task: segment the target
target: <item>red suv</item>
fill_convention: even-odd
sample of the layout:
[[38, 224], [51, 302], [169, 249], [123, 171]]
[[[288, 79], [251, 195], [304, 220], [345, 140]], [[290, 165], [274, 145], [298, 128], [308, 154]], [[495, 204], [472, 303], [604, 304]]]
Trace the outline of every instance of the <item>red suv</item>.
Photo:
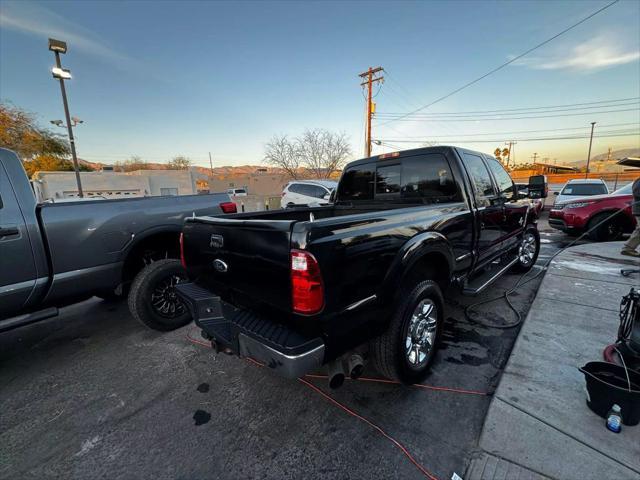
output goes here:
[[584, 231], [590, 229], [618, 210], [624, 208], [621, 212], [589, 233], [589, 238], [596, 241], [612, 241], [617, 239], [624, 233], [632, 232], [636, 222], [631, 210], [632, 199], [633, 199], [631, 183], [609, 194], [590, 196], [564, 202], [554, 205], [549, 214], [549, 222], [550, 226], [570, 234], [578, 235]]

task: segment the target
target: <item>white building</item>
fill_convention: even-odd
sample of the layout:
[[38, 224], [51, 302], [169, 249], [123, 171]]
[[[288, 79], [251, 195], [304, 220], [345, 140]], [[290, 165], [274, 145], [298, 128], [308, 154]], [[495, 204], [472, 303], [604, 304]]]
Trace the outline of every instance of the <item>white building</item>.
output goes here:
[[[208, 180], [207, 176], [200, 173], [193, 167], [188, 170], [141, 170], [130, 172], [116, 172], [107, 170], [91, 172], [80, 172], [81, 180], [84, 196], [88, 198], [124, 198], [150, 196], [197, 194], [198, 190], [196, 184], [198, 180]], [[32, 178], [33, 187], [39, 201], [72, 198], [79, 196], [74, 171], [41, 171], [34, 174]]]

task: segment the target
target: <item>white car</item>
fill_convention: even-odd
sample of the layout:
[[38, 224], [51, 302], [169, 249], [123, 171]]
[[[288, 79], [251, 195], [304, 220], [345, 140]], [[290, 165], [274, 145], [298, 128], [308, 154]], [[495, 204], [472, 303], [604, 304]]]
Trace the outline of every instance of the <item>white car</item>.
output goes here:
[[227, 190], [227, 194], [231, 196], [238, 197], [246, 197], [247, 195], [247, 190], [243, 188], [233, 188]]
[[574, 179], [568, 181], [563, 187], [560, 192], [553, 192], [556, 197], [554, 205], [579, 198], [595, 195], [608, 194], [609, 192], [607, 185], [602, 179]]
[[284, 208], [288, 208], [296, 206], [321, 205], [328, 205], [331, 194], [337, 185], [337, 182], [325, 180], [296, 180], [288, 183], [283, 190], [281, 204]]

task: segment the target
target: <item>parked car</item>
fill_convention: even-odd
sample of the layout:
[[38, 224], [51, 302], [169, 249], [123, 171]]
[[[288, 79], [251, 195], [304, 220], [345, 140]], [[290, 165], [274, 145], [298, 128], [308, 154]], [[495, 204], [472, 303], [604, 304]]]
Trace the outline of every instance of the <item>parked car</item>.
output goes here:
[[133, 316], [151, 328], [167, 330], [186, 324], [192, 317], [174, 293], [174, 285], [186, 277], [179, 261], [179, 236], [185, 217], [236, 212], [235, 206], [226, 194], [195, 195], [46, 203], [38, 204], [21, 162], [14, 152], [0, 148], [0, 332], [57, 315], [58, 308], [96, 295], [109, 300], [127, 294]]
[[606, 183], [600, 179], [571, 179], [563, 187], [560, 192], [554, 192], [557, 198], [555, 199], [554, 204], [558, 204], [584, 197], [596, 195], [605, 195], [609, 193]]
[[620, 213], [601, 225], [589, 234], [589, 238], [595, 241], [612, 241], [618, 239], [622, 234], [633, 231], [636, 221], [632, 213], [631, 204], [633, 200], [631, 183], [609, 194], [589, 196], [554, 204], [549, 214], [549, 226], [573, 235], [578, 235], [590, 229], [618, 210], [623, 209]]
[[244, 188], [233, 188], [227, 190], [227, 194], [231, 196], [240, 197], [246, 197], [247, 195], [247, 190]]
[[232, 215], [223, 218], [197, 217], [188, 219], [183, 230], [182, 257], [191, 282], [179, 285], [177, 291], [189, 306], [195, 320], [215, 348], [260, 360], [280, 374], [293, 379], [328, 363], [332, 387], [339, 385], [346, 374], [356, 378], [362, 371], [364, 359], [369, 357], [382, 375], [408, 383], [419, 382], [428, 372], [445, 319], [443, 293], [452, 283], [469, 295], [477, 294], [509, 270], [526, 271], [533, 267], [541, 245], [529, 199], [520, 199], [510, 175], [493, 156], [454, 147], [431, 147], [365, 158], [346, 165], [337, 189], [333, 205]]
[[302, 180], [300, 181], [292, 181], [287, 184], [283, 190], [281, 204], [286, 208], [297, 206], [324, 205], [328, 204], [332, 192], [338, 183], [334, 181], [322, 180]]

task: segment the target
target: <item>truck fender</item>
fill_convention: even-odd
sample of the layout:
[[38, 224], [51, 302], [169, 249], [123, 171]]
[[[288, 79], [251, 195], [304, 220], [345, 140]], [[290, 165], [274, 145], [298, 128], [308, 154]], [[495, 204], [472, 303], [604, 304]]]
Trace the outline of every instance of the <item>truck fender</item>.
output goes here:
[[136, 233], [132, 233], [129, 241], [125, 244], [121, 250], [121, 256], [120, 260], [125, 260], [126, 258], [132, 250], [149, 238], [155, 235], [160, 234], [172, 233], [179, 234], [182, 230], [182, 225], [168, 224], [166, 225], [157, 225]]
[[453, 250], [447, 239], [441, 234], [437, 232], [424, 232], [413, 237], [404, 244], [396, 255], [382, 283], [380, 290], [382, 296], [388, 296], [390, 292], [396, 292], [398, 286], [402, 281], [407, 273], [423, 258], [427, 255], [436, 254], [442, 257], [446, 262], [448, 266], [447, 281], [449, 281], [454, 270], [455, 263]]

